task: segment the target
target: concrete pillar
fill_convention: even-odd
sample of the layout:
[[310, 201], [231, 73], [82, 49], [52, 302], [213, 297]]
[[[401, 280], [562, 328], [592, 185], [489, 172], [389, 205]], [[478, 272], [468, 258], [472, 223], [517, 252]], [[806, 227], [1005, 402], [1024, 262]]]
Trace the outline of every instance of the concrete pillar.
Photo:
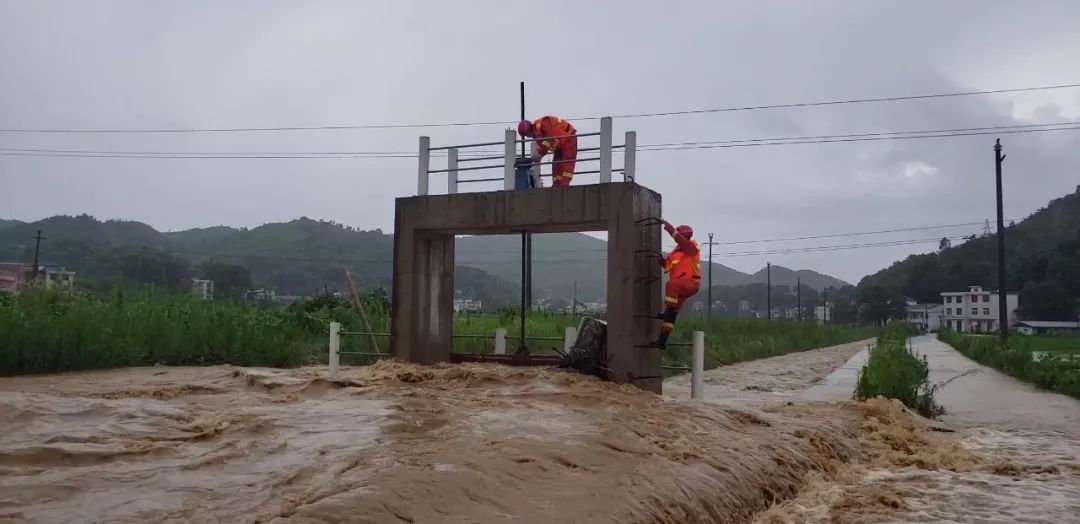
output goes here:
[[396, 212], [394, 246], [395, 258], [392, 299], [391, 352], [395, 358], [425, 364], [447, 361], [452, 347], [453, 318], [454, 234], [416, 230], [402, 226], [402, 216]]
[[609, 367], [617, 382], [630, 382], [642, 389], [659, 393], [663, 384], [660, 377], [661, 351], [645, 347], [659, 335], [659, 321], [643, 317], [657, 314], [661, 308], [660, 279], [661, 269], [653, 257], [636, 251], [642, 250], [659, 251], [661, 247], [660, 228], [656, 226], [642, 227], [638, 222], [644, 218], [661, 216], [660, 196], [651, 192], [621, 192], [609, 211], [608, 228], [608, 241], [607, 308]]

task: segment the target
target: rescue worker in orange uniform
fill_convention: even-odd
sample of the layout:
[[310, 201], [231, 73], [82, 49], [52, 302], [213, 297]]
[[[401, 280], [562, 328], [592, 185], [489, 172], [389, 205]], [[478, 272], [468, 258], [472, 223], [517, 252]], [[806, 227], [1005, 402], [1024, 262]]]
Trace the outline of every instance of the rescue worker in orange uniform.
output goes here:
[[673, 330], [677, 315], [687, 300], [699, 291], [701, 278], [700, 250], [697, 242], [692, 239], [693, 231], [689, 225], [681, 225], [676, 228], [666, 220], [662, 220], [663, 226], [676, 242], [676, 246], [662, 263], [664, 271], [669, 277], [665, 287], [664, 300], [665, 308], [660, 317], [662, 321], [660, 337], [652, 345], [661, 349], [665, 348], [669, 335]]
[[577, 153], [577, 138], [575, 128], [567, 121], [559, 117], [547, 115], [540, 118], [533, 122], [526, 120], [521, 120], [518, 125], [518, 132], [522, 137], [536, 138], [538, 149], [531, 161], [538, 162], [551, 151], [554, 161], [552, 165], [553, 187], [564, 187], [570, 185], [574, 172]]

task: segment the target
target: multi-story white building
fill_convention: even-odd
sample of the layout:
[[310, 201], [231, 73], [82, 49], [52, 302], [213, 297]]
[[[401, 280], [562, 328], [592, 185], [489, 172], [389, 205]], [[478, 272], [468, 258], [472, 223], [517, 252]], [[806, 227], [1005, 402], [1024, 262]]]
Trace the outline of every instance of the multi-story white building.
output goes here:
[[915, 325], [921, 332], [926, 333], [937, 331], [941, 327], [944, 308], [942, 304], [924, 303], [919, 303], [913, 300], [908, 300], [906, 306], [906, 321], [911, 324]]
[[[977, 333], [982, 332], [991, 332], [999, 330], [998, 293], [983, 290], [980, 286], [969, 286], [969, 290], [965, 292], [941, 292], [944, 310], [942, 317], [943, 326], [959, 332]], [[1013, 326], [1017, 322], [1016, 315], [1018, 307], [1018, 294], [1009, 292], [1006, 296], [1008, 326]]]
[[214, 281], [209, 279], [192, 279], [191, 284], [191, 292], [196, 296], [200, 297], [204, 300], [212, 300], [214, 295]]
[[482, 310], [482, 301], [478, 299], [468, 299], [456, 298], [453, 302], [453, 308], [455, 313], [478, 312]]

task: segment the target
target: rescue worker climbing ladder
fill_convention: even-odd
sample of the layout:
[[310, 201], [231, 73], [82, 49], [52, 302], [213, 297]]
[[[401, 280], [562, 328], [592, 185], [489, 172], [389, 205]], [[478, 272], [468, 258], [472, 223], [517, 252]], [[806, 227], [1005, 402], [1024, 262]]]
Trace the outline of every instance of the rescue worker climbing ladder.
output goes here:
[[569, 186], [573, 177], [577, 153], [577, 138], [575, 128], [567, 121], [559, 117], [547, 115], [540, 118], [533, 122], [526, 120], [520, 120], [518, 127], [518, 132], [521, 136], [535, 138], [538, 146], [536, 154], [532, 158], [532, 162], [538, 162], [549, 152], [553, 153], [552, 173], [553, 177], [553, 187], [562, 187]]
[[676, 246], [668, 256], [661, 262], [664, 270], [669, 276], [664, 295], [665, 308], [660, 317], [662, 322], [660, 336], [652, 345], [661, 349], [665, 348], [669, 336], [673, 330], [677, 315], [687, 300], [699, 291], [701, 277], [700, 250], [696, 241], [692, 239], [693, 231], [689, 225], [681, 225], [676, 228], [666, 220], [662, 220], [663, 226], [676, 242]]

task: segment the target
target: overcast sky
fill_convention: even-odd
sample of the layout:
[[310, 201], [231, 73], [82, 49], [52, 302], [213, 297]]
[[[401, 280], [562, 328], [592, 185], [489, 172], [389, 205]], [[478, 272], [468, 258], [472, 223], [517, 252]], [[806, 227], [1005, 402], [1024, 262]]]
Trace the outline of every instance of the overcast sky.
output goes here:
[[[0, 128], [209, 128], [515, 120], [518, 112], [518, 80], [527, 82], [529, 114], [589, 116], [1080, 83], [1080, 1], [727, 2], [535, 2], [101, 1], [0, 0]], [[667, 217], [723, 242], [978, 222], [994, 218], [993, 135], [957, 138], [650, 152], [639, 153], [639, 182], [662, 193]], [[141, 220], [163, 231], [217, 225], [252, 226], [306, 216], [391, 231], [394, 198], [416, 193], [415, 159], [151, 159], [0, 156], [0, 217], [34, 220], [61, 213]], [[958, 128], [1080, 121], [1080, 88], [1033, 93], [615, 120], [616, 133], [634, 128], [641, 144], [675, 142]], [[415, 151], [419, 133], [431, 134], [434, 145], [501, 140], [501, 126], [423, 129], [169, 134], [41, 134], [0, 132], [0, 147], [116, 151]], [[1001, 135], [1006, 154], [1006, 217], [1019, 219], [1080, 184], [1080, 131]], [[719, 258], [720, 262], [744, 271], [755, 271], [767, 262], [829, 273], [853, 282], [911, 253], [936, 248], [930, 245]], [[717, 246], [718, 253], [914, 239], [981, 232], [981, 225], [948, 229], [782, 243]], [[598, 123], [584, 120], [577, 129], [590, 132]], [[595, 180], [582, 174], [575, 184]]]

